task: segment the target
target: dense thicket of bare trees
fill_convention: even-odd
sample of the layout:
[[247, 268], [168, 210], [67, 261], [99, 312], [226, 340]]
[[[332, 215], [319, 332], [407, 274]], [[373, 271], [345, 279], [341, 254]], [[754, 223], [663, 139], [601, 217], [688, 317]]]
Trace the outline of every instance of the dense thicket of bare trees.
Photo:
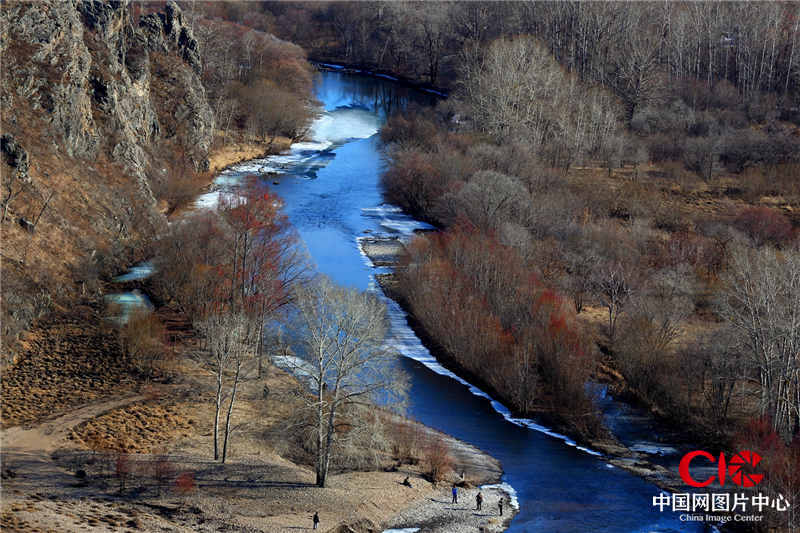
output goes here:
[[[800, 83], [800, 15], [796, 4], [733, 2], [675, 2], [630, 4], [621, 2], [587, 3], [576, 2], [505, 2], [480, 5], [473, 2], [438, 3], [431, 5], [340, 2], [317, 5], [289, 5], [266, 2], [261, 9], [269, 16], [262, 24], [317, 54], [335, 55], [344, 61], [361, 63], [420, 76], [435, 84], [444, 73], [452, 81], [455, 56], [466, 44], [488, 42], [502, 35], [533, 35], [545, 43], [549, 52], [571, 73], [616, 90], [626, 103], [630, 117], [635, 108], [655, 103], [679, 83], [694, 79], [710, 88], [721, 80], [729, 81], [743, 99], [765, 90], [792, 97]], [[305, 31], [314, 26], [315, 32]]]
[[[312, 69], [300, 47], [253, 28], [214, 18], [198, 17], [194, 29], [202, 55], [202, 79], [215, 115], [217, 128], [221, 134], [221, 142], [228, 142], [230, 133], [245, 134], [271, 143], [277, 135], [295, 139], [305, 134], [313, 116], [311, 101]], [[196, 10], [209, 10], [209, 17], [214, 14], [214, 5], [202, 4]]]
[[598, 149], [604, 139], [614, 134], [619, 127], [621, 114], [614, 97], [606, 91], [588, 88], [558, 64], [544, 45], [528, 37], [519, 37], [511, 40], [500, 39], [492, 43], [486, 51], [477, 46], [467, 49], [462, 57], [458, 96], [466, 115], [472, 120], [474, 128], [489, 133], [499, 140], [517, 139], [525, 142], [529, 148], [551, 160], [554, 166], [567, 166], [579, 156]]
[[[171, 226], [171, 231], [157, 244], [159, 273], [157, 289], [161, 298], [185, 313], [202, 336], [202, 348], [197, 355], [198, 361], [215, 377], [213, 442], [215, 459], [225, 462], [228, 455], [234, 409], [240, 384], [245, 380], [260, 377], [265, 329], [276, 313], [290, 302], [295, 285], [304, 279], [307, 264], [293, 232], [280, 212], [282, 205], [278, 198], [253, 187], [242, 193], [222, 196], [217, 212], [202, 212], [187, 216]], [[220, 430], [220, 416], [224, 414], [225, 419]]]
[[558, 295], [542, 286], [528, 270], [515, 251], [478, 230], [455, 228], [442, 235], [417, 240], [409, 250], [406, 267], [402, 272], [399, 290], [415, 316], [442, 347], [453, 362], [481, 380], [520, 413], [530, 413], [536, 406], [546, 403], [569, 421], [573, 429], [589, 433], [596, 428], [595, 412], [584, 392], [584, 385], [594, 365], [592, 351], [584, 344], [571, 307]]
[[779, 253], [773, 249], [767, 248], [756, 250], [741, 248], [734, 251], [730, 267], [725, 276], [726, 285], [720, 297], [720, 311], [730, 328], [730, 333], [735, 342], [735, 347], [742, 355], [748, 368], [748, 378], [753, 380], [758, 396], [758, 413], [772, 421], [772, 428], [788, 441], [800, 430], [800, 251], [795, 247]]

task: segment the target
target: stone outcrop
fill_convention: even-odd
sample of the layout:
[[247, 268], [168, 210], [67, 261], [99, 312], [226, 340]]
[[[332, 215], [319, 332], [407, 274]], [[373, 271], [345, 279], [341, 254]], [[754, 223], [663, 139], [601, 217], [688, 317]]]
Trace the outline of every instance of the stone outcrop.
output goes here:
[[149, 50], [167, 52], [171, 50], [178, 50], [184, 60], [199, 74], [201, 69], [201, 64], [197, 42], [190, 29], [184, 22], [182, 12], [174, 1], [170, 1], [166, 4], [164, 13], [151, 14], [143, 17], [140, 23], [141, 33]]
[[7, 163], [10, 167], [15, 169], [15, 178], [24, 181], [28, 180], [29, 159], [27, 153], [22, 146], [19, 145], [11, 134], [3, 134], [0, 138], [0, 150], [3, 154]]
[[57, 0], [48, 2], [6, 4], [3, 9], [6, 31], [0, 43], [7, 73], [2, 80], [4, 107], [9, 110], [7, 120], [13, 125], [16, 120], [14, 108], [24, 102], [45, 117], [57, 138], [54, 144], [72, 157], [92, 159], [97, 156], [99, 150], [106, 150], [141, 180], [142, 190], [151, 196], [145, 176], [151, 154], [158, 152], [153, 146], [164, 140], [157, 110], [163, 104], [153, 90], [152, 52], [182, 59], [172, 62], [169, 83], [176, 84], [175, 91], [185, 96], [183, 113], [171, 120], [187, 122], [180, 130], [183, 137], [175, 141], [185, 146], [196, 168], [204, 168], [213, 130], [213, 117], [198, 75], [201, 67], [197, 43], [177, 4], [169, 1], [164, 12], [142, 16], [138, 25], [134, 24], [128, 0], [110, 2], [93, 0], [67, 2]]

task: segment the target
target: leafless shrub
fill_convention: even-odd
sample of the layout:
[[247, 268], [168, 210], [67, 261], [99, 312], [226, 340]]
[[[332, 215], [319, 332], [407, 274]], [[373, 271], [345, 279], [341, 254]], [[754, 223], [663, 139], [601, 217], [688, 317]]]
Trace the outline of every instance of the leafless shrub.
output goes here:
[[118, 481], [119, 492], [124, 492], [129, 481], [133, 476], [133, 469], [134, 467], [130, 455], [124, 452], [119, 451], [114, 454], [114, 474]]
[[175, 466], [171, 461], [165, 450], [161, 449], [151, 464], [153, 480], [155, 481], [159, 497], [161, 496], [163, 489], [167, 487], [175, 475]]
[[411, 422], [403, 421], [392, 424], [392, 452], [395, 459], [402, 463], [415, 464], [419, 462], [421, 453], [420, 454], [421, 441], [422, 435], [418, 424]]
[[163, 326], [155, 315], [147, 310], [136, 310], [131, 312], [128, 320], [121, 329], [119, 335], [125, 353], [133, 365], [146, 376], [151, 377], [155, 375], [164, 361], [166, 351], [163, 340], [164, 336]]
[[424, 462], [426, 469], [425, 474], [431, 482], [435, 484], [441, 482], [453, 468], [453, 459], [450, 452], [450, 448], [441, 437], [435, 437], [426, 447], [424, 451]]

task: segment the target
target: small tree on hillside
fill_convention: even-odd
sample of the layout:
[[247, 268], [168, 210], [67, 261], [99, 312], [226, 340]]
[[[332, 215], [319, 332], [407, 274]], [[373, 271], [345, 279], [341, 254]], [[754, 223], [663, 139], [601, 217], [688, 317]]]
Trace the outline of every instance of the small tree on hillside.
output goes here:
[[425, 450], [425, 460], [428, 476], [430, 481], [435, 484], [443, 480], [447, 474], [453, 469], [453, 459], [450, 453], [450, 449], [445, 440], [437, 435], [429, 444]]
[[620, 263], [609, 263], [593, 272], [592, 276], [594, 291], [608, 311], [607, 331], [610, 344], [613, 346], [615, 340], [618, 320], [630, 298], [632, 290], [630, 280], [630, 276], [625, 267]]
[[[248, 375], [250, 364], [254, 359], [260, 327], [257, 321], [242, 313], [236, 313], [225, 310], [212, 314], [197, 324], [196, 328], [204, 334], [208, 347], [208, 357], [202, 361], [214, 373], [216, 380], [214, 426], [213, 430], [214, 460], [221, 459], [223, 464], [226, 460], [231, 429], [231, 417], [237, 394], [239, 384]], [[226, 408], [225, 422], [220, 453], [219, 434], [220, 412]], [[227, 399], [227, 408], [224, 404]]]

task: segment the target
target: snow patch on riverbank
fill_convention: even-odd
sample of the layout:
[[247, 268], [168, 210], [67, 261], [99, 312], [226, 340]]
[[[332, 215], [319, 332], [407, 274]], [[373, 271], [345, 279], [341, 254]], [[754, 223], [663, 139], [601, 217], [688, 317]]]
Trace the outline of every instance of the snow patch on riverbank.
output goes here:
[[647, 442], [640, 442], [629, 447], [633, 451], [640, 452], [652, 455], [659, 455], [663, 456], [670, 455], [674, 455], [678, 453], [678, 451], [675, 447]]
[[509, 484], [505, 482], [497, 484], [484, 485], [480, 486], [480, 489], [485, 490], [490, 490], [495, 489], [506, 493], [510, 505], [515, 511], [519, 511], [520, 507], [518, 499], [516, 490]]
[[[435, 227], [427, 223], [419, 221], [404, 213], [400, 207], [390, 204], [383, 204], [375, 207], [361, 209], [362, 215], [366, 217], [376, 219], [378, 224], [389, 232], [393, 236], [399, 235], [405, 237], [411, 237], [416, 231], [434, 230]], [[372, 238], [379, 238], [381, 235], [372, 235]]]

